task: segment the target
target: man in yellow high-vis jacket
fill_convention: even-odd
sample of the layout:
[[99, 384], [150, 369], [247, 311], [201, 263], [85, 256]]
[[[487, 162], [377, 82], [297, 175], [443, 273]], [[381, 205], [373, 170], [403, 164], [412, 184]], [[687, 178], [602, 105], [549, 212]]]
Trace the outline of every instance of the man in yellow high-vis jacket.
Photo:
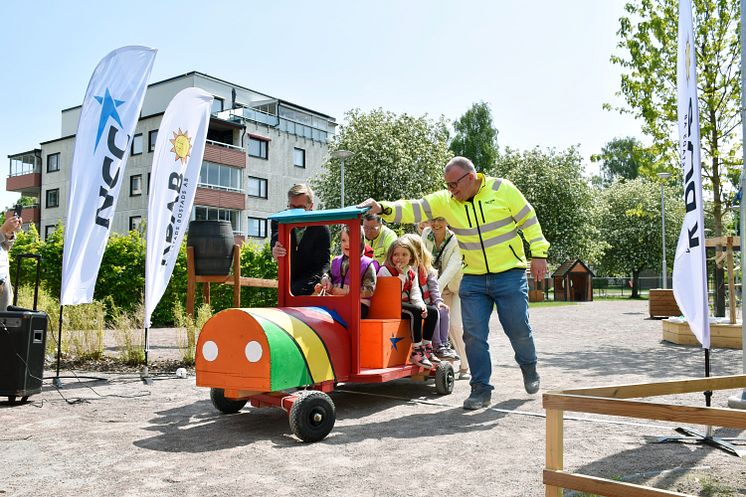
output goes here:
[[492, 309], [496, 306], [500, 322], [513, 347], [515, 358], [522, 371], [525, 390], [532, 395], [539, 391], [540, 379], [536, 368], [537, 358], [531, 329], [528, 319], [528, 295], [525, 271], [527, 264], [519, 229], [530, 247], [532, 259], [531, 272], [536, 281], [542, 281], [546, 272], [546, 260], [549, 244], [544, 237], [534, 210], [517, 188], [507, 179], [489, 177], [477, 172], [472, 162], [465, 157], [455, 157], [445, 167], [444, 176], [447, 189], [430, 194], [421, 199], [390, 202], [368, 199], [359, 206], [370, 206], [369, 213], [380, 213], [386, 222], [417, 223], [425, 219], [443, 217], [456, 236], [462, 253], [464, 274], [459, 291], [462, 307], [462, 317], [467, 357], [472, 373], [471, 394], [464, 403], [464, 409], [476, 409], [489, 406], [493, 387], [490, 383], [492, 368], [487, 340]]

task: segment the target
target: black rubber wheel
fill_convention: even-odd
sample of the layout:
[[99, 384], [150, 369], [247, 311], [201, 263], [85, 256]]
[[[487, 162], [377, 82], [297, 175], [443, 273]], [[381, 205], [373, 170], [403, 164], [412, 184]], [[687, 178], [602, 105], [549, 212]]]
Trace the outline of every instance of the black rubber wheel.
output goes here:
[[336, 412], [334, 404], [330, 397], [326, 393], [319, 391], [305, 391], [299, 393], [299, 397], [294, 403], [289, 413], [289, 424], [292, 431], [299, 439], [305, 442], [315, 442], [324, 439], [330, 432], [335, 424]]
[[8, 398], [8, 404], [13, 405], [16, 403], [16, 396], [14, 395], [9, 395]]
[[233, 400], [225, 398], [223, 389], [215, 388], [211, 388], [210, 393], [210, 398], [214, 407], [223, 413], [230, 414], [238, 412], [246, 405], [247, 401], [245, 400]]
[[437, 367], [435, 375], [435, 380], [436, 390], [438, 394], [445, 395], [451, 394], [454, 388], [455, 376], [453, 368], [450, 362], [443, 361]]

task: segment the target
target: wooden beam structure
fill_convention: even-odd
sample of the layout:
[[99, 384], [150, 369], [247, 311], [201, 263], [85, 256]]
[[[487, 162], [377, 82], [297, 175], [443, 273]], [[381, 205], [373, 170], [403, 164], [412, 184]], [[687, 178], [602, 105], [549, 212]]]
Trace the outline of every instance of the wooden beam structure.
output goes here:
[[563, 417], [565, 411], [590, 413], [606, 415], [681, 422], [733, 428], [746, 429], [746, 413], [740, 410], [724, 408], [698, 407], [626, 400], [628, 399], [707, 391], [746, 388], [746, 374], [696, 379], [595, 387], [551, 392], [543, 394], [543, 406], [546, 411], [546, 461], [543, 479], [546, 497], [561, 497], [565, 488], [610, 497], [659, 497], [672, 496], [687, 497], [683, 494], [653, 488], [563, 471]]
[[240, 287], [278, 288], [277, 280], [269, 279], [245, 277], [241, 277], [240, 260], [240, 246], [235, 244], [233, 254], [233, 267], [232, 274], [228, 275], [216, 275], [204, 276], [195, 274], [194, 253], [193, 247], [187, 247], [187, 273], [188, 279], [187, 283], [186, 312], [189, 316], [194, 316], [195, 295], [197, 283], [202, 283], [202, 288], [203, 302], [209, 304], [210, 302], [210, 285], [213, 283], [220, 284], [233, 285], [233, 306], [237, 308], [240, 307]]

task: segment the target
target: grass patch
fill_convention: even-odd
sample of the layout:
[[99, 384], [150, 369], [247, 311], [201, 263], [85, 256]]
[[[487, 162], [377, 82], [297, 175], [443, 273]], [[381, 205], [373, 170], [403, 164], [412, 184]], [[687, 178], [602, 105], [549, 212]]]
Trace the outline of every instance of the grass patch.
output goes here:
[[577, 302], [567, 301], [545, 301], [541, 302], [529, 302], [529, 308], [548, 307], [569, 306], [573, 305], [577, 305]]

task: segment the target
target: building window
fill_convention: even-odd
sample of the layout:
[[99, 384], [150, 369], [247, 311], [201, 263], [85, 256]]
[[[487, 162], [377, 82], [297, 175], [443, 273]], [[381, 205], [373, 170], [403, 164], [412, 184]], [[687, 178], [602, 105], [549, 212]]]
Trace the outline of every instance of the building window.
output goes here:
[[211, 113], [214, 114], [220, 112], [225, 109], [224, 108], [224, 101], [223, 99], [218, 97], [214, 97], [214, 99], [212, 105]]
[[52, 154], [47, 154], [47, 173], [56, 172], [60, 170], [60, 153], [56, 153]]
[[268, 198], [267, 191], [267, 186], [268, 182], [266, 179], [255, 177], [249, 176], [248, 180], [247, 191], [248, 196], [255, 197], [264, 198], [264, 199]]
[[51, 235], [55, 232], [56, 228], [56, 225], [47, 225], [45, 226], [45, 230], [44, 237], [45, 241], [49, 239]]
[[264, 140], [257, 139], [250, 136], [248, 151], [250, 156], [259, 158], [268, 159], [268, 142]]
[[305, 150], [300, 148], [294, 148], [294, 166], [302, 168], [306, 168], [305, 157]]
[[194, 209], [194, 220], [227, 220], [231, 222], [233, 232], [237, 234], [241, 234], [240, 211], [236, 210], [212, 207], [196, 206]]
[[51, 189], [46, 191], [46, 208], [54, 208], [59, 206], [59, 188], [55, 189]]
[[142, 219], [141, 216], [130, 216], [129, 221], [129, 230], [132, 231], [139, 231], [142, 223]]
[[200, 177], [198, 186], [208, 188], [239, 192], [242, 191], [241, 169], [213, 163], [204, 160], [200, 172]]
[[267, 234], [267, 220], [260, 218], [248, 217], [247, 235], [251, 237], [260, 238], [266, 238]]
[[143, 153], [143, 137], [142, 132], [138, 134], [134, 135], [132, 142], [131, 153], [132, 156], [139, 155]]
[[140, 174], [130, 176], [130, 196], [140, 196], [142, 193], [142, 175]]
[[155, 148], [158, 132], [158, 130], [151, 130], [149, 133], [149, 152], [153, 152]]

